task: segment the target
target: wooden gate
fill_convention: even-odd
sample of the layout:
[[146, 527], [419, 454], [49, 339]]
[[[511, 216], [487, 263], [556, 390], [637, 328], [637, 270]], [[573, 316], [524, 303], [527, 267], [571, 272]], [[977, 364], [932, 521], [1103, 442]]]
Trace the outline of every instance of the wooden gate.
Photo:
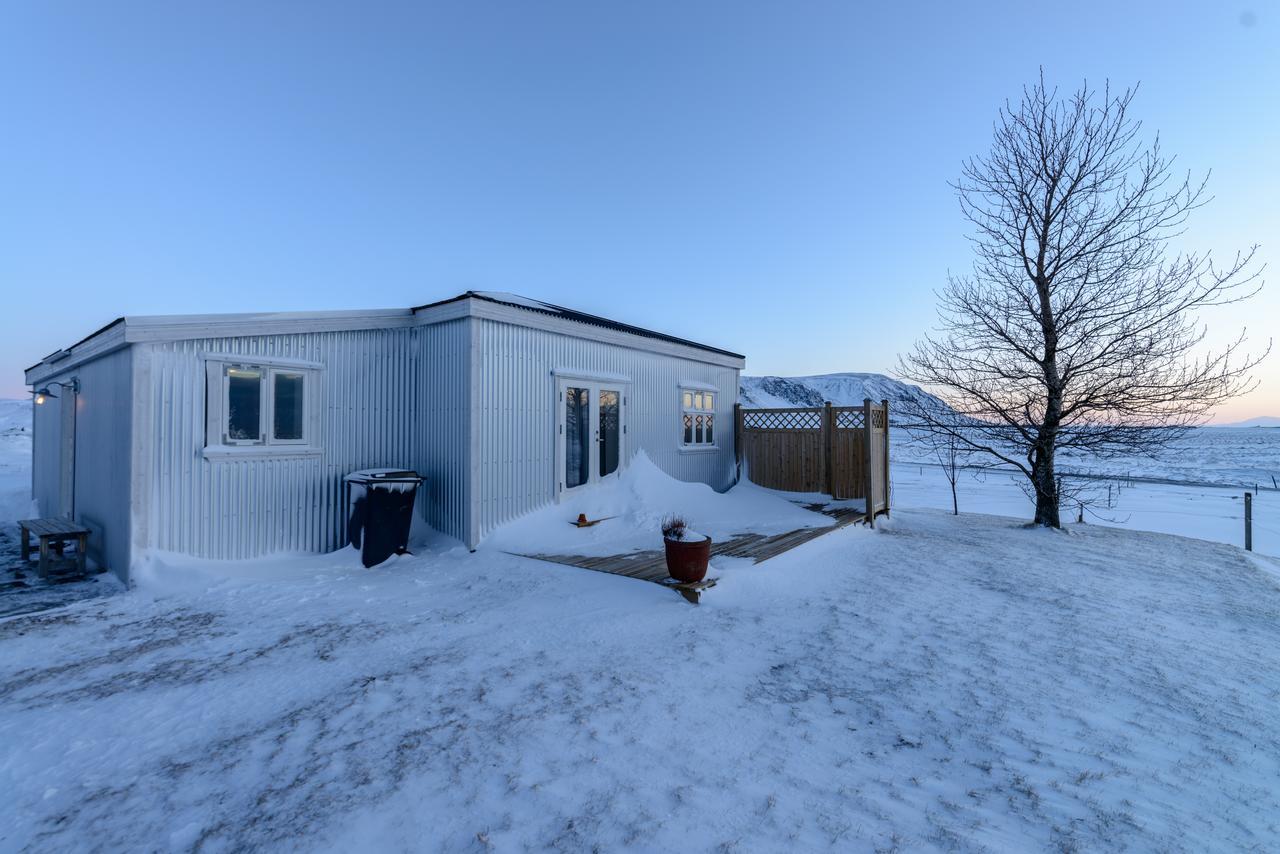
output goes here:
[[865, 499], [868, 520], [889, 511], [889, 410], [887, 400], [876, 405], [867, 399], [862, 406], [836, 407], [828, 403], [822, 407], [762, 409], [736, 408], [735, 441], [740, 469], [753, 483], [782, 491], [825, 493], [836, 499]]

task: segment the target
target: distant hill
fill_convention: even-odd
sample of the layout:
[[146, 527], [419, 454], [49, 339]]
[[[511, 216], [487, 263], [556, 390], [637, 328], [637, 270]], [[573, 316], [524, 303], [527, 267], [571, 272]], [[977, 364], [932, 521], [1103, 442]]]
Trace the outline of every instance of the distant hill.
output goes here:
[[889, 400], [891, 419], [896, 405], [900, 412], [903, 403], [914, 401], [935, 405], [942, 405], [940, 400], [916, 386], [876, 373], [833, 373], [824, 375], [793, 377], [761, 376], [743, 376], [740, 380], [740, 401], [744, 406], [765, 408], [821, 406], [828, 401], [837, 406], [861, 405], [867, 397], [874, 401]]
[[1244, 421], [1219, 425], [1210, 425], [1213, 426], [1240, 428], [1263, 427], [1280, 428], [1280, 417], [1276, 416], [1263, 416]]
[[30, 432], [32, 425], [32, 399], [0, 399], [0, 434]]

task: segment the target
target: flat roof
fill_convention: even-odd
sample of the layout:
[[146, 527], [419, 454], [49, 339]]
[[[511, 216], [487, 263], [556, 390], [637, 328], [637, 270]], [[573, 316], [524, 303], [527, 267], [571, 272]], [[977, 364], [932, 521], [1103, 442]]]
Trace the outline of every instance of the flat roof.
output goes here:
[[68, 359], [77, 350], [81, 351], [79, 362], [101, 355], [106, 345], [117, 347], [137, 341], [161, 340], [274, 333], [252, 331], [255, 325], [271, 326], [286, 323], [296, 331], [326, 331], [343, 319], [359, 320], [365, 326], [371, 328], [407, 325], [418, 312], [466, 300], [476, 300], [528, 311], [587, 325], [687, 347], [730, 358], [745, 360], [744, 355], [690, 340], [506, 292], [469, 291], [450, 298], [408, 309], [246, 313], [242, 314], [129, 316], [118, 318], [67, 348], [58, 350], [26, 369], [27, 372]]
[[469, 291], [451, 298], [415, 307], [411, 310], [415, 312], [467, 299], [475, 299], [536, 312], [594, 326], [690, 347], [732, 358], [745, 359], [741, 354], [671, 335], [609, 319], [511, 293], [482, 291]]

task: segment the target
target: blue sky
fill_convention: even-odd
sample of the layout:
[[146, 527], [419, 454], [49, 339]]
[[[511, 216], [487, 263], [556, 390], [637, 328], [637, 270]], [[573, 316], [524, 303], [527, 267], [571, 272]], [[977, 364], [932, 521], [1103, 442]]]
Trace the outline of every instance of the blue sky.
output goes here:
[[[0, 397], [23, 394], [21, 369], [121, 314], [323, 309], [420, 305], [470, 288], [513, 291], [745, 352], [750, 373], [798, 374], [850, 370], [887, 371], [933, 319], [933, 289], [970, 262], [962, 222], [950, 187], [963, 158], [987, 149], [995, 111], [1043, 66], [1051, 82], [1142, 83], [1135, 111], [1187, 169], [1213, 172], [1214, 203], [1191, 222], [1188, 244], [1223, 252], [1259, 242], [1274, 271], [1280, 259], [1280, 4], [1161, 3], [970, 4], [513, 2], [509, 3], [67, 2], [7, 3], [0, 15], [0, 93], [5, 119], [0, 151]], [[1216, 341], [1249, 326], [1251, 338], [1264, 343], [1280, 324], [1280, 283], [1250, 305], [1208, 316]], [[1280, 355], [1263, 367], [1260, 391], [1224, 410], [1224, 419], [1280, 412]]]

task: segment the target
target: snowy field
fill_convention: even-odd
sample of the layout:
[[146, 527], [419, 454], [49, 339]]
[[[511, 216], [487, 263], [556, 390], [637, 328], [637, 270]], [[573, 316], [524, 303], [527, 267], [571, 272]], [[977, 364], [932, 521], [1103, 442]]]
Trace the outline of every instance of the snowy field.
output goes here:
[[[949, 506], [949, 488], [938, 469], [894, 465], [894, 515], [875, 529], [842, 528], [763, 564], [715, 558], [716, 586], [697, 608], [657, 585], [511, 556], [514, 547], [600, 552], [656, 545], [656, 520], [670, 508], [719, 538], [736, 529], [780, 530], [830, 522], [747, 484], [724, 496], [667, 478], [641, 458], [618, 480], [568, 506], [515, 523], [473, 553], [439, 536], [371, 571], [352, 552], [218, 563], [157, 554], [141, 569], [135, 590], [0, 621], [0, 851], [125, 850], [485, 851], [1080, 850], [1273, 850], [1280, 846], [1280, 669], [1280, 561], [1223, 544], [1088, 524], [1053, 533], [976, 510], [1026, 517], [1026, 500], [1004, 475], [961, 485], [962, 517], [918, 507]], [[8, 514], [26, 508], [28, 478], [19, 428], [0, 457], [0, 497]], [[1178, 488], [1140, 484], [1117, 499], [1155, 510], [1129, 524], [1162, 525], [1175, 516]], [[564, 522], [578, 511], [617, 518], [581, 532]], [[1190, 514], [1203, 522], [1205, 497], [1192, 490]]]
[[0, 520], [11, 520], [27, 517], [30, 509], [31, 463], [31, 401], [0, 400]]
[[1280, 845], [1280, 670], [1280, 579], [1276, 562], [1212, 543], [1088, 526], [1061, 533], [1028, 529], [1008, 519], [903, 510], [878, 530], [842, 529], [759, 566], [718, 561], [721, 584], [696, 608], [656, 585], [441, 543], [367, 572], [350, 552], [239, 565], [157, 562], [139, 591], [0, 623], [1, 848], [5, 850], [619, 850], [667, 851], [1128, 849], [1157, 851], [1266, 850]]
[[[1085, 510], [1085, 523], [1172, 534], [1244, 546], [1243, 490], [1191, 485], [1116, 481], [1112, 482], [1112, 507], [1105, 506], [1107, 483], [1098, 484], [1096, 496], [1102, 503]], [[987, 472], [983, 473], [962, 472], [956, 483], [960, 513], [983, 513], [1030, 519], [1035, 507], [1020, 488], [1018, 480], [1006, 473]], [[950, 485], [939, 466], [894, 462], [892, 469], [892, 503], [897, 507], [952, 509]], [[1280, 492], [1267, 489], [1253, 495], [1253, 551], [1280, 558]], [[1078, 508], [1063, 508], [1063, 518], [1077, 519]]]
[[[1134, 478], [1212, 485], [1241, 489], [1250, 488], [1277, 489], [1280, 485], [1280, 428], [1248, 428], [1206, 427], [1193, 430], [1177, 441], [1173, 447], [1156, 458], [1131, 456], [1102, 460], [1062, 454], [1058, 457], [1058, 467], [1063, 474], [1081, 473], [1099, 477]], [[937, 461], [930, 452], [911, 442], [906, 431], [894, 429], [890, 448], [895, 461]]]

